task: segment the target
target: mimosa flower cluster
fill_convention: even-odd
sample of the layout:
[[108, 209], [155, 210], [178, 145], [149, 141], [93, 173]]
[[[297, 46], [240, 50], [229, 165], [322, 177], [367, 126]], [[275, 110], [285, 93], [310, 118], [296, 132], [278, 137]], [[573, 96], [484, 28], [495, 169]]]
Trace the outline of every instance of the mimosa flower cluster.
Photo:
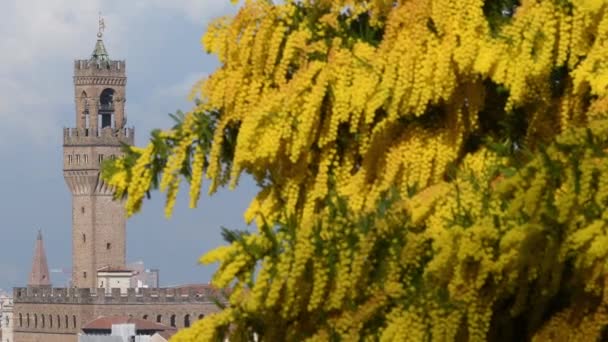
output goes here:
[[220, 67], [194, 89], [200, 102], [170, 130], [154, 132], [148, 147], [135, 148], [108, 168], [105, 177], [126, 200], [128, 214], [137, 213], [148, 190], [158, 187], [167, 194], [166, 215], [170, 216], [181, 180], [189, 181], [192, 208], [197, 204], [203, 178], [208, 178], [210, 195], [226, 184], [235, 188], [242, 173], [250, 174], [261, 187], [245, 214], [245, 220], [256, 224], [259, 232], [243, 236], [201, 257], [203, 263], [220, 262], [213, 281], [217, 287], [232, 287], [229, 308], [209, 316], [175, 336], [174, 341], [212, 341], [229, 333], [232, 340], [305, 340], [466, 341], [579, 338], [598, 340], [608, 323], [606, 292], [608, 176], [608, 3], [600, 0], [334, 0], [245, 1], [235, 18], [220, 18], [211, 24], [202, 39], [205, 50], [218, 56]]

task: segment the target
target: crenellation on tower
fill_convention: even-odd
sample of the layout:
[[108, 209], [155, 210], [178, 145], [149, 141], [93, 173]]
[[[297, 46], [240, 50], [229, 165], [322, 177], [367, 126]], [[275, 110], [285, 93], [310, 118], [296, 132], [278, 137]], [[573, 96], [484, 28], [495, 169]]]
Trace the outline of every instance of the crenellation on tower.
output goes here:
[[84, 145], [99, 146], [122, 146], [123, 144], [134, 145], [134, 140], [135, 128], [129, 128], [113, 129], [106, 127], [108, 128], [96, 129], [97, 130], [82, 128], [64, 128], [63, 141], [64, 147], [69, 146], [80, 146]]
[[120, 60], [109, 61], [109, 63], [104, 63], [104, 64], [94, 61], [84, 59], [74, 60], [74, 65], [75, 75], [84, 76], [89, 74], [94, 75], [103, 74], [119, 76], [123, 75], [126, 68], [126, 61]]

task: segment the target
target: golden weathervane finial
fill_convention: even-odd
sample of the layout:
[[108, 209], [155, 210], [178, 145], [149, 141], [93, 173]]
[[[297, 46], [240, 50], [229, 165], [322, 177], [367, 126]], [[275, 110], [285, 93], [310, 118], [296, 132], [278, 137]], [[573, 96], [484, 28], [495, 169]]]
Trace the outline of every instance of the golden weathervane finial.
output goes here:
[[97, 37], [101, 39], [103, 35], [103, 32], [105, 28], [105, 24], [104, 19], [102, 16], [101, 12], [99, 12], [99, 19], [98, 24], [99, 22], [99, 27], [97, 35]]

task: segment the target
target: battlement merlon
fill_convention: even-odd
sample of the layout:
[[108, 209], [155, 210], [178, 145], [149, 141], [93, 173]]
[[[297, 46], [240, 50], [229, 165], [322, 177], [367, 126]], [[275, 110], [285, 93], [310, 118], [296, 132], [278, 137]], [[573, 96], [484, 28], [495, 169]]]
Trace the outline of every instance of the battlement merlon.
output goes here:
[[102, 76], [124, 76], [126, 73], [126, 60], [111, 60], [103, 63], [95, 60], [90, 60], [83, 59], [79, 60], [74, 60], [74, 76], [87, 76], [91, 75]]
[[126, 293], [122, 293], [120, 288], [114, 288], [109, 292], [102, 288], [31, 288], [21, 287], [13, 289], [13, 300], [14, 304], [25, 303], [48, 304], [145, 304], [172, 303], [178, 304], [183, 303], [211, 303], [217, 300], [225, 301], [220, 292], [211, 288], [204, 293], [198, 293], [191, 289], [167, 288], [142, 288], [137, 291], [133, 288], [129, 288]]
[[84, 145], [95, 146], [120, 146], [123, 144], [134, 145], [135, 128], [129, 128], [113, 129], [109, 127], [99, 129], [69, 128], [63, 128], [63, 146], [80, 146]]

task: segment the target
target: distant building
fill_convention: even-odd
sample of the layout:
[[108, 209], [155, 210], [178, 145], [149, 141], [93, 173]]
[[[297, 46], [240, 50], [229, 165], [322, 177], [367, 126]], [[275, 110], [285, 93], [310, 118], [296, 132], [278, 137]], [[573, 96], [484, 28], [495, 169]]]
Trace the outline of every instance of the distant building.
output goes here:
[[10, 296], [0, 294], [0, 342], [14, 342], [13, 325], [14, 325], [13, 318], [13, 300]]
[[[133, 145], [135, 129], [126, 127], [125, 103], [126, 99], [126, 61], [111, 60], [102, 41], [100, 32], [91, 58], [74, 61], [75, 119], [76, 127], [63, 129], [63, 175], [72, 197], [72, 288], [52, 288], [41, 232], [38, 232], [28, 287], [13, 288], [13, 304], [6, 307], [11, 316], [3, 312], [3, 318], [8, 318], [7, 333], [3, 332], [3, 339], [10, 338], [9, 342], [76, 342], [90, 323], [104, 317], [115, 323], [123, 317], [146, 321], [151, 326], [166, 326], [175, 330], [190, 326], [195, 321], [218, 310], [215, 303], [223, 294], [208, 285], [183, 286], [172, 288], [158, 288], [158, 270], [134, 270], [126, 266], [126, 217], [123, 202], [113, 200], [113, 191], [100, 176], [102, 161], [120, 156], [124, 145]], [[147, 336], [158, 339], [167, 334], [167, 329], [151, 335], [135, 335], [136, 340]]]
[[159, 269], [146, 269], [143, 261], [138, 261], [127, 265], [127, 269], [133, 270], [133, 275], [131, 279], [131, 287], [136, 288], [159, 288]]
[[105, 267], [97, 271], [98, 288], [102, 288], [106, 290], [105, 292], [109, 294], [111, 293], [113, 288], [120, 289], [120, 294], [126, 294], [128, 289], [131, 283], [131, 279], [133, 275], [133, 271], [117, 268]]

